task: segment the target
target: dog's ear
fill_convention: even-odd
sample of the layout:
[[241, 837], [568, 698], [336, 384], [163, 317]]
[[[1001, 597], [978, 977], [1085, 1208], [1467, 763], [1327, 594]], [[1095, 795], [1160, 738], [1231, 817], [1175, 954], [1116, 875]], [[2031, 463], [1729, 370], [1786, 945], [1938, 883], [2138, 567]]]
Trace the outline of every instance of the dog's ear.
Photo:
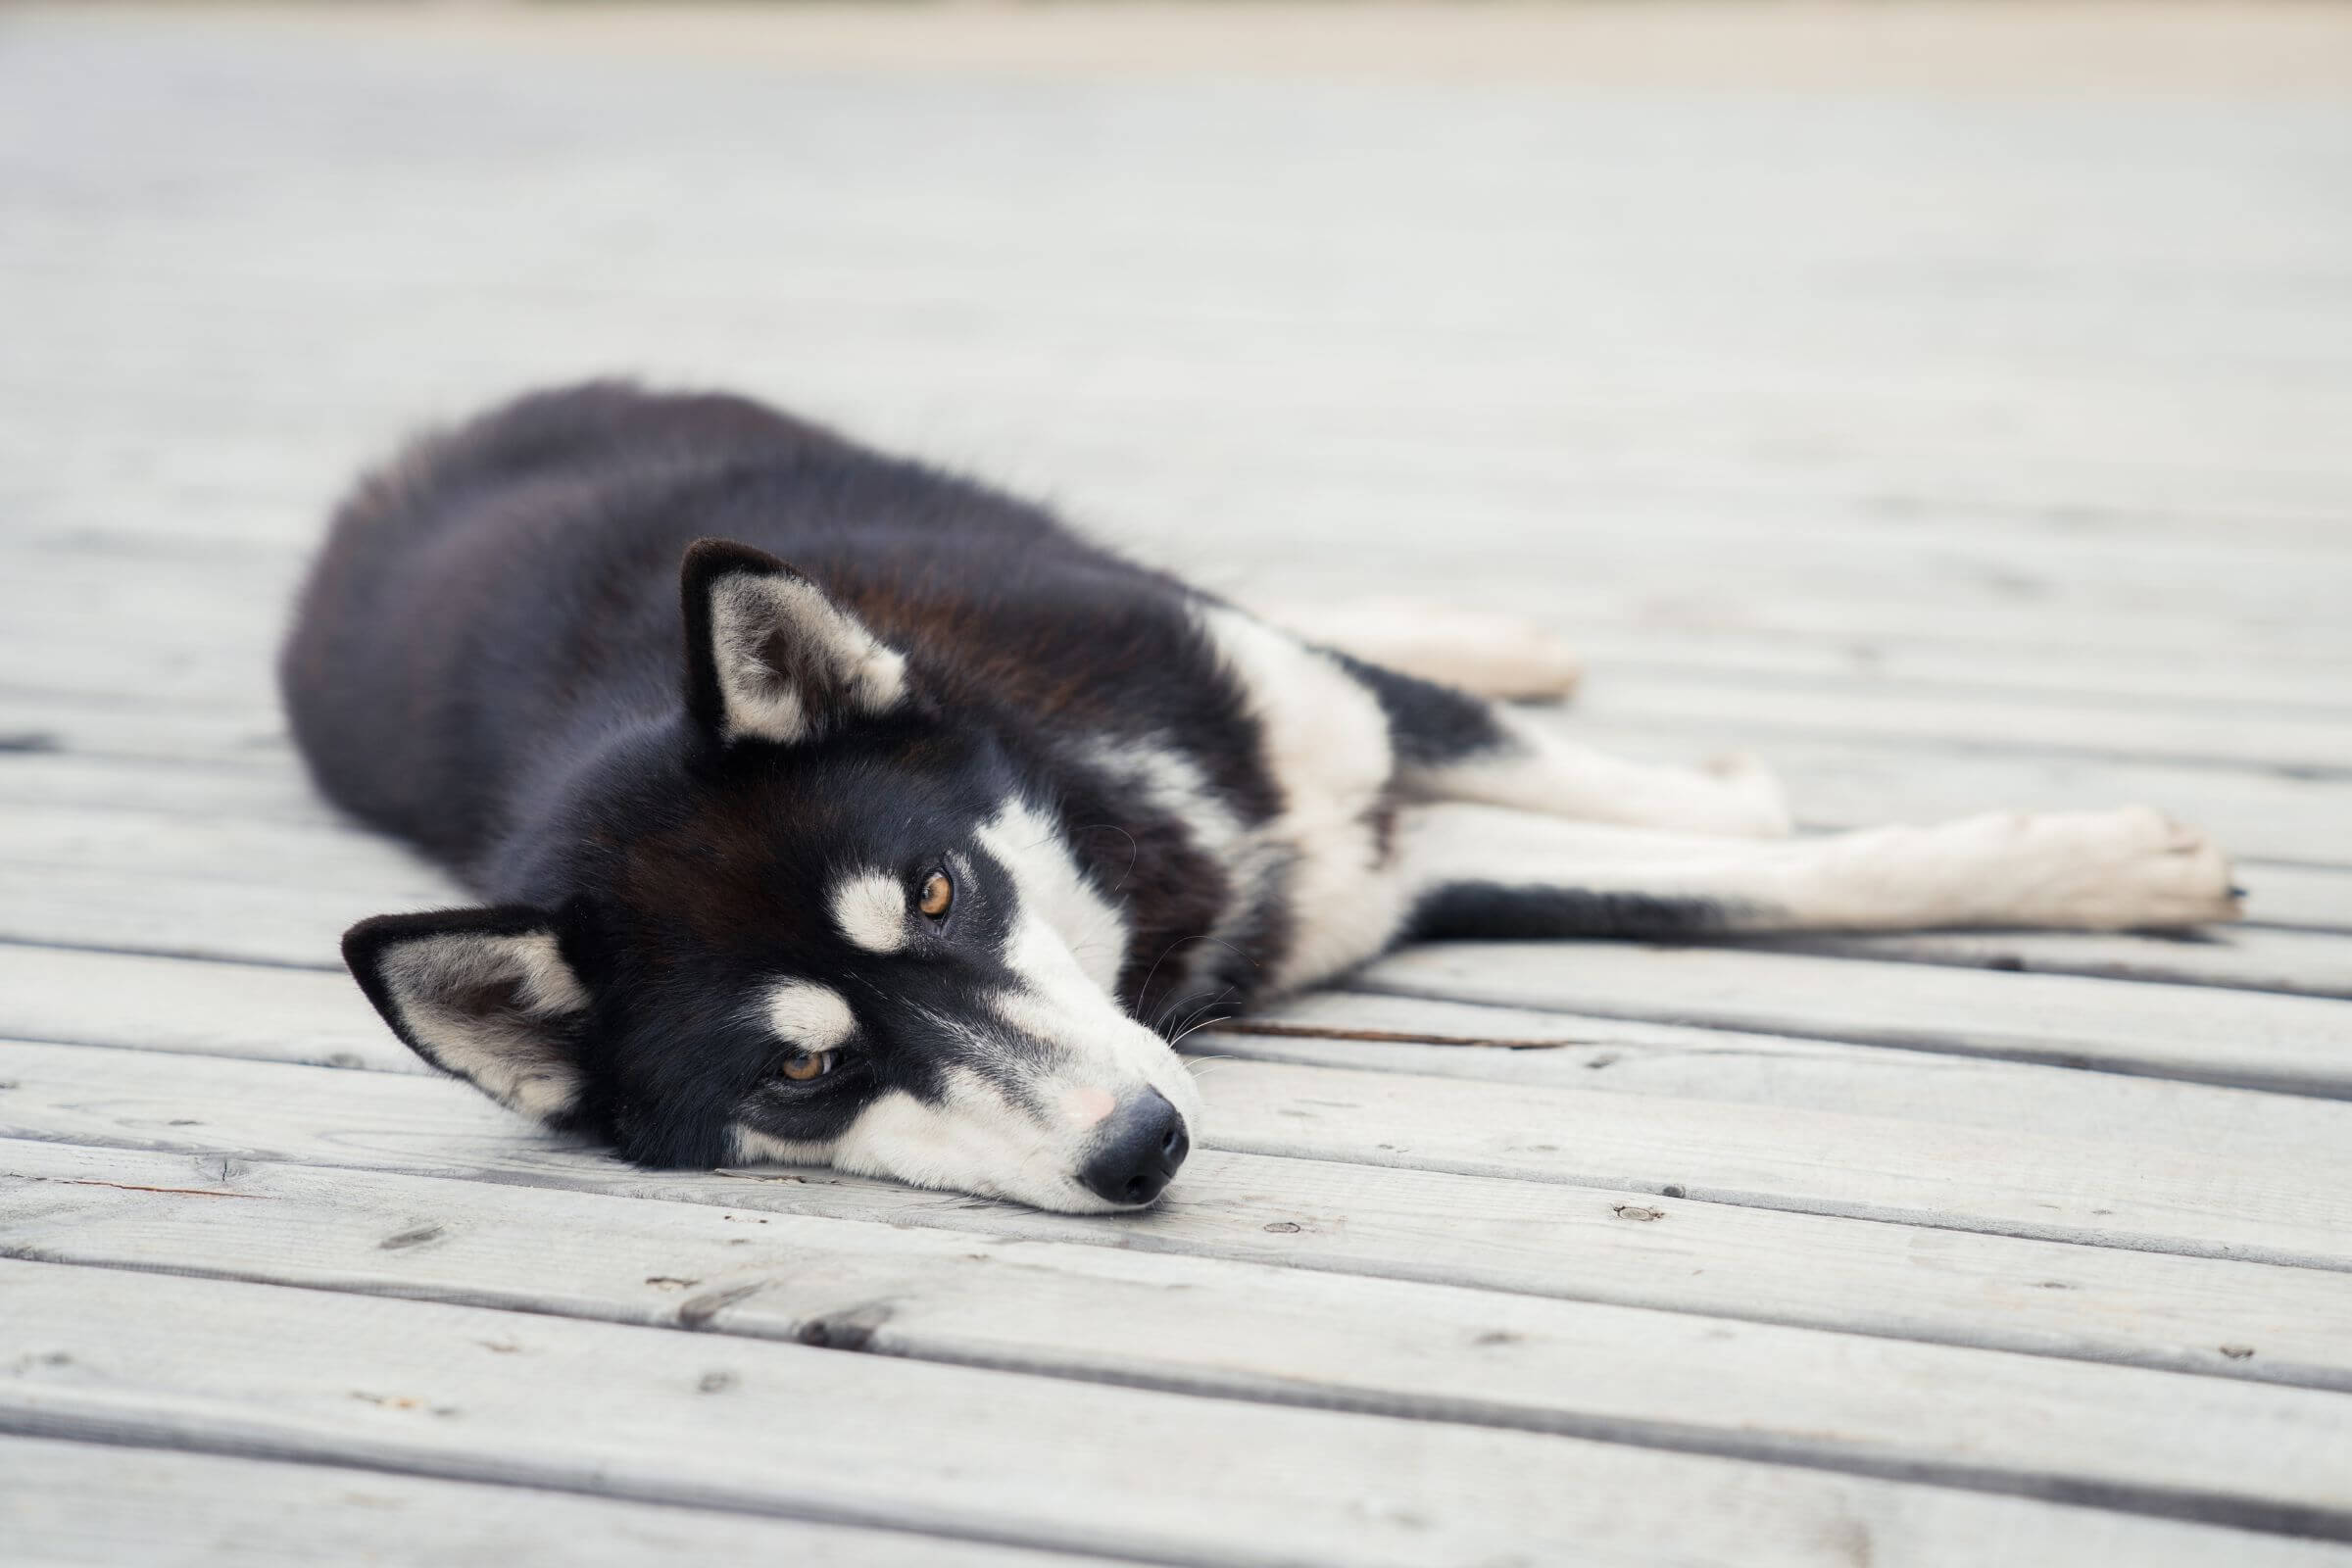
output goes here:
[[818, 737], [858, 716], [889, 710], [906, 697], [906, 660], [809, 580], [770, 555], [730, 541], [704, 539], [688, 547], [681, 581], [686, 639], [688, 711], [705, 732], [723, 742], [757, 740], [788, 744]]
[[445, 910], [374, 917], [352, 927], [342, 940], [344, 958], [368, 998], [397, 1035], [430, 1064], [466, 1079], [505, 1105], [552, 1124], [564, 1125], [579, 1107], [585, 1081], [578, 1050], [589, 1003], [585, 987], [562, 952], [552, 921], [544, 912], [522, 907]]

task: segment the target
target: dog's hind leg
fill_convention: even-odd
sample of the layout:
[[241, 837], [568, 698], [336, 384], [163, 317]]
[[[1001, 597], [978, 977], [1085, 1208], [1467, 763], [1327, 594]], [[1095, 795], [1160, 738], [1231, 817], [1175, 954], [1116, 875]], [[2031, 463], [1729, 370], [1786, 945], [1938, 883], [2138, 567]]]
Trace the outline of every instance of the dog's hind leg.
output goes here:
[[1764, 838], [1787, 836], [1790, 819], [1779, 782], [1751, 757], [1730, 757], [1698, 769], [1633, 761], [1573, 742], [1519, 711], [1464, 692], [1342, 655], [1342, 662], [1376, 695], [1388, 716], [1399, 793], [1408, 800], [1476, 802], [1588, 821], [1690, 833]]
[[1503, 612], [1471, 610], [1405, 599], [1369, 599], [1328, 603], [1268, 605], [1257, 612], [1260, 617], [1310, 643], [1385, 668], [1487, 698], [1521, 701], [1561, 700], [1573, 693], [1582, 673], [1582, 662], [1561, 639], [1532, 620]]
[[1406, 937], [1678, 939], [1714, 934], [1988, 926], [2105, 929], [2179, 926], [2236, 918], [2239, 909], [2227, 859], [2202, 834], [2145, 808], [2082, 813], [1990, 813], [1924, 827], [1897, 826], [1772, 843], [1573, 823], [1541, 814], [1474, 805], [1437, 804], [1405, 808], [1397, 824], [1396, 868], [1407, 888]]

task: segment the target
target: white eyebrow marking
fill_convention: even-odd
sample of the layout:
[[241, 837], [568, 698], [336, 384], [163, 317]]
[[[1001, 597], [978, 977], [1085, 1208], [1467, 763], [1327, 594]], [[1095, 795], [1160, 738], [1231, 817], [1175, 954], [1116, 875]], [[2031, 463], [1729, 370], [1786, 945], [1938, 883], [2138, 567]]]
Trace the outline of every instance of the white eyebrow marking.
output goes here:
[[837, 1050], [857, 1032], [856, 1018], [845, 1000], [834, 989], [812, 981], [795, 979], [776, 982], [767, 995], [766, 1017], [780, 1039], [810, 1053]]
[[847, 878], [837, 885], [831, 903], [832, 914], [843, 935], [855, 945], [869, 952], [890, 953], [904, 946], [907, 939], [906, 896], [896, 879], [875, 871]]

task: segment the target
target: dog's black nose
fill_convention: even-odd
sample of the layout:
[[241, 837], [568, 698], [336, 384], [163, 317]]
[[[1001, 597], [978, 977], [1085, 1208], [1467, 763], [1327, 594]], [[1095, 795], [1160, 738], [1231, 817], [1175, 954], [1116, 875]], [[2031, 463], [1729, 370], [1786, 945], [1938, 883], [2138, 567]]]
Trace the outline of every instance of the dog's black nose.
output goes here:
[[1157, 1089], [1147, 1089], [1142, 1097], [1116, 1111], [1103, 1125], [1096, 1152], [1078, 1175], [1086, 1189], [1108, 1201], [1126, 1204], [1146, 1203], [1160, 1195], [1189, 1152], [1189, 1137], [1183, 1117]]

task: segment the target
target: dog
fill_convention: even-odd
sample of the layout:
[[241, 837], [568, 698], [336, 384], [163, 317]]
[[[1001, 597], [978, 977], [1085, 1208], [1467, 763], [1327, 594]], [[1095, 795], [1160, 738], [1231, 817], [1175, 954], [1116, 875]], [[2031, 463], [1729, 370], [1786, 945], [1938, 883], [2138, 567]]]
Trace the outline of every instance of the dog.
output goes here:
[[1482, 616], [1351, 612], [1293, 630], [1084, 540], [1041, 508], [734, 396], [662, 394], [610, 381], [534, 394], [415, 445], [344, 502], [301, 593], [279, 671], [295, 736], [319, 788], [344, 808], [450, 867], [486, 905], [362, 920], [342, 943], [351, 971], [391, 1029], [420, 1056], [532, 1119], [588, 1134], [650, 1167], [808, 1163], [1070, 1212], [1131, 1211], [1158, 1199], [1200, 1132], [1202, 1101], [1168, 1039], [1183, 1026], [1320, 982], [1415, 938], [1693, 938], [1712, 934], [1992, 925], [2102, 929], [2172, 926], [2235, 917], [2230, 866], [2204, 836], [2148, 809], [1984, 817], [1795, 838], [1777, 782], [1747, 758], [1687, 770], [1606, 757], [1470, 688], [1525, 694], [1565, 685], [1573, 664], [1544, 634]]

